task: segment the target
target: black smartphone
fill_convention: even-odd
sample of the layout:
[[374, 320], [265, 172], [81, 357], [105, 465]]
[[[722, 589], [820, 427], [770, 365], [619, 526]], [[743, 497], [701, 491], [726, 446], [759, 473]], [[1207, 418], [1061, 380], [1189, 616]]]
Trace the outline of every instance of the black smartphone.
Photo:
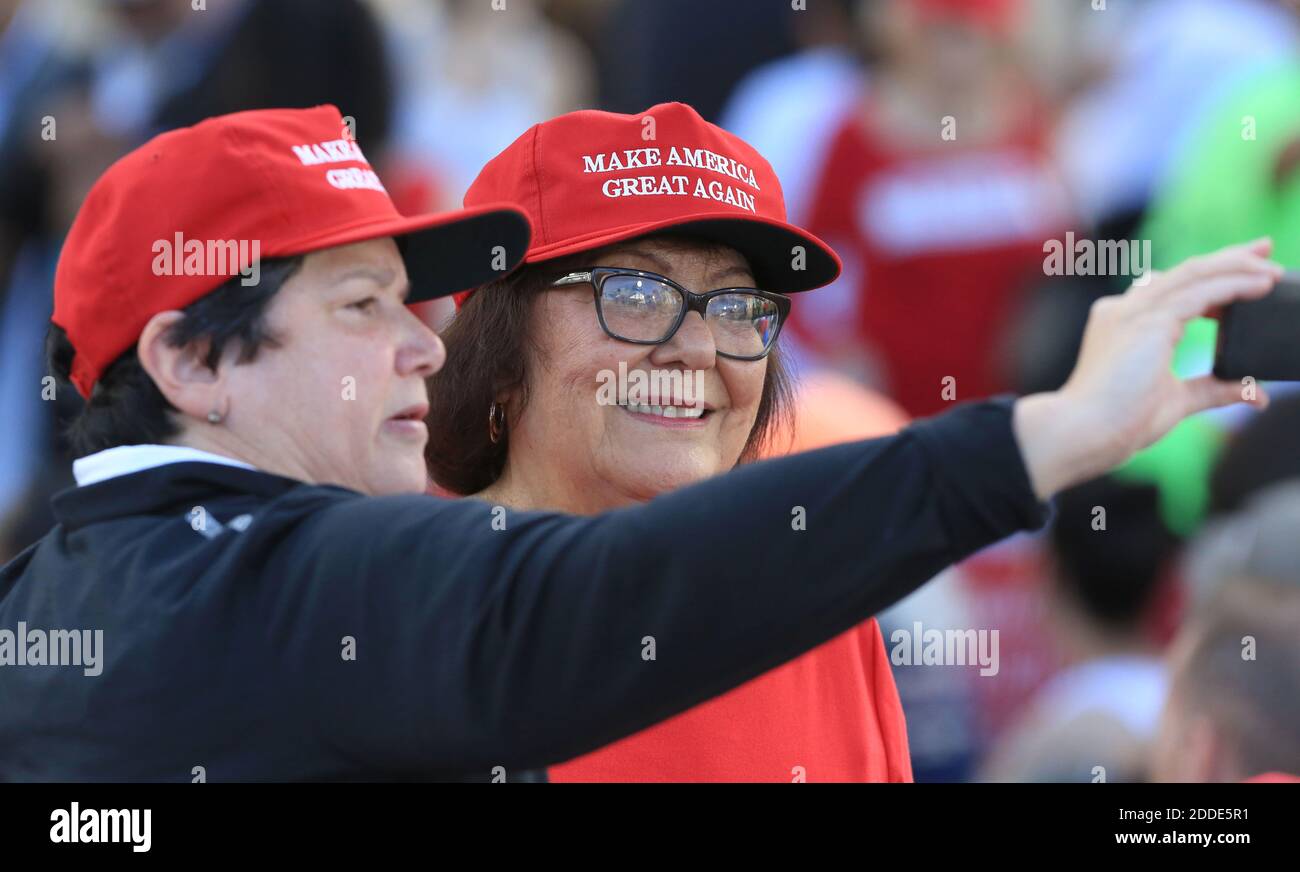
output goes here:
[[1300, 272], [1288, 271], [1268, 296], [1258, 300], [1238, 302], [1226, 307], [1220, 318], [1214, 367], [1215, 377], [1231, 380], [1252, 377], [1259, 381], [1300, 381]]

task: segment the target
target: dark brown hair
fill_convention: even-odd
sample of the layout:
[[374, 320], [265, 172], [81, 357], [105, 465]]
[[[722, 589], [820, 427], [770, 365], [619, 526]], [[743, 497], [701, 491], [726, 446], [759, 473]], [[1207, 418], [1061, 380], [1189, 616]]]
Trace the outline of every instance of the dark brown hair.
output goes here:
[[[598, 263], [602, 252], [586, 252], [570, 257], [526, 265], [508, 277], [480, 288], [469, 298], [442, 334], [447, 350], [446, 364], [429, 382], [430, 408], [426, 458], [431, 476], [438, 485], [456, 494], [475, 494], [497, 481], [504, 469], [509, 446], [509, 422], [518, 418], [527, 403], [527, 365], [539, 351], [529, 330], [532, 305], [556, 278]], [[740, 463], [756, 458], [775, 432], [789, 420], [793, 387], [776, 346], [765, 359], [767, 368], [756, 419], [740, 458]], [[513, 391], [516, 399], [506, 411], [507, 423], [497, 444], [489, 439], [488, 416], [494, 398]]]

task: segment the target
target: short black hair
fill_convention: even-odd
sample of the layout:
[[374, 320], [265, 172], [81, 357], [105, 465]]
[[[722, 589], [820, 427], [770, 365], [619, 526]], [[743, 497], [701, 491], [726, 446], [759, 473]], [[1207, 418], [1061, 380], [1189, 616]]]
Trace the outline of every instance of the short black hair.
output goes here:
[[[178, 411], [165, 398], [140, 364], [135, 345], [109, 365], [96, 383], [88, 400], [67, 424], [67, 438], [73, 455], [78, 457], [121, 445], [161, 443], [181, 432], [171, 413]], [[235, 276], [182, 310], [185, 316], [167, 332], [167, 343], [178, 348], [195, 341], [205, 341], [208, 345], [204, 363], [214, 371], [229, 341], [238, 342], [240, 364], [252, 361], [263, 346], [276, 344], [266, 325], [266, 310], [274, 296], [301, 265], [304, 256], [261, 260], [259, 281], [252, 285], [243, 285], [243, 275]], [[46, 340], [47, 365], [51, 374], [70, 388], [70, 373], [75, 351], [63, 328], [51, 323]]]
[[[1055, 519], [1047, 539], [1059, 569], [1057, 582], [1093, 622], [1119, 632], [1136, 630], [1156, 596], [1167, 561], [1174, 555], [1181, 541], [1164, 523], [1160, 514], [1159, 491], [1154, 485], [1105, 475], [1061, 492], [1055, 499]], [[1097, 507], [1105, 508], [1105, 530], [1094, 528]]]

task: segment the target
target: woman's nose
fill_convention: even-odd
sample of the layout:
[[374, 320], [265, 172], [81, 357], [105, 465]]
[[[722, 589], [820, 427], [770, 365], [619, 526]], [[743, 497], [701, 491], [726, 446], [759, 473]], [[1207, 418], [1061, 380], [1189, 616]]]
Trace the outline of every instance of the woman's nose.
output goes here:
[[419, 318], [408, 310], [408, 318], [409, 332], [397, 356], [397, 367], [400, 375], [416, 375], [426, 379], [438, 372], [446, 362], [446, 350], [445, 345], [439, 336]]
[[698, 312], [690, 311], [686, 315], [681, 325], [670, 339], [656, 347], [649, 358], [656, 366], [677, 363], [687, 369], [698, 370], [710, 369], [716, 364], [716, 345], [712, 332]]

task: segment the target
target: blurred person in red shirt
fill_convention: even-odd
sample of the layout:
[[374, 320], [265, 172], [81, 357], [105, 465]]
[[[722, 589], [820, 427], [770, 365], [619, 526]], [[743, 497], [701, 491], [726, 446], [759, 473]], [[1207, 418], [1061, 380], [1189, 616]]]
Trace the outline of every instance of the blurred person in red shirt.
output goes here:
[[1073, 223], [1067, 197], [1048, 155], [1050, 121], [1021, 67], [1012, 59], [1020, 0], [888, 0], [858, 7], [878, 58], [868, 87], [838, 123], [828, 126], [829, 142], [808, 146], [819, 162], [805, 214], [809, 229], [830, 241], [846, 262], [843, 278], [794, 316], [791, 327], [812, 354], [884, 390], [914, 417], [934, 413], [958, 401], [991, 395], [1010, 386], [1005, 362], [1009, 325], [1028, 283], [1044, 274], [1044, 242]]

